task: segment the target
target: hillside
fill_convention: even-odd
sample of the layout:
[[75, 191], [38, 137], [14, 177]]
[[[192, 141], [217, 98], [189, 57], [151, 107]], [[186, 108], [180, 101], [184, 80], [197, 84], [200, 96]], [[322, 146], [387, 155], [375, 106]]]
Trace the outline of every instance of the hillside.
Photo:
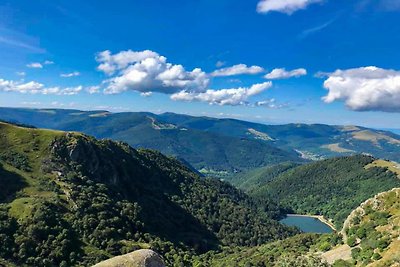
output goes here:
[[183, 158], [198, 170], [215, 175], [223, 175], [227, 172], [242, 171], [289, 161], [299, 162], [301, 157], [305, 160], [317, 160], [332, 157], [366, 153], [376, 157], [400, 162], [400, 136], [388, 131], [378, 130], [355, 126], [337, 126], [318, 124], [302, 124], [268, 125], [231, 119], [221, 119], [205, 117], [196, 117], [171, 113], [157, 114], [142, 112], [111, 113], [106, 111], [90, 111], [51, 109], [34, 109], [0, 108], [0, 119], [8, 121], [33, 125], [38, 127], [70, 131], [79, 131], [100, 138], [107, 138], [126, 142], [136, 148], [145, 148], [156, 149], [166, 154]]
[[224, 179], [236, 187], [248, 192], [254, 191], [258, 189], [262, 186], [274, 179], [279, 175], [284, 172], [292, 168], [299, 166], [299, 164], [289, 162], [283, 163], [275, 165], [257, 168], [249, 171], [241, 172], [227, 177]]
[[378, 167], [373, 164], [374, 158], [368, 156], [358, 155], [347, 157], [335, 158], [312, 163], [290, 169], [272, 178], [268, 178], [270, 181], [261, 186], [254, 188], [250, 193], [255, 196], [260, 198], [269, 197], [275, 199], [283, 205], [291, 209], [296, 213], [307, 214], [319, 214], [333, 220], [337, 228], [341, 229], [343, 222], [353, 209], [367, 199], [380, 192], [386, 191], [392, 188], [400, 186], [400, 180], [395, 173], [389, 170], [385, 167]]
[[79, 131], [100, 138], [107, 138], [126, 142], [134, 148], [144, 148], [158, 150], [165, 154], [175, 156], [183, 159], [199, 170], [206, 174], [211, 173], [214, 177], [238, 170], [246, 170], [257, 167], [284, 162], [289, 160], [302, 161], [294, 150], [283, 150], [268, 142], [262, 140], [213, 132], [182, 126], [178, 126], [167, 121], [161, 116], [149, 113], [111, 113], [104, 111], [93, 111], [87, 112], [76, 110], [41, 110], [0, 108], [0, 119], [33, 125], [37, 127], [70, 131]]
[[319, 257], [321, 251], [334, 247], [341, 243], [340, 237], [335, 234], [327, 234], [323, 235], [313, 234], [301, 234], [286, 239], [259, 246], [248, 248], [239, 247], [227, 249], [219, 253], [215, 254], [210, 253], [206, 254], [201, 257], [204, 266], [223, 267], [232, 266], [243, 267], [252, 266], [279, 267], [283, 266], [320, 267], [326, 267], [331, 266]]
[[265, 206], [260, 208], [248, 196], [225, 183], [216, 180], [200, 177], [174, 159], [166, 157], [155, 151], [133, 149], [126, 144], [107, 140], [99, 141], [86, 135], [20, 127], [0, 122], [0, 182], [2, 186], [0, 192], [0, 258], [18, 265], [26, 264], [30, 266], [63, 266], [90, 265], [105, 259], [141, 248], [151, 248], [164, 256], [167, 266], [192, 264], [195, 255], [216, 249], [220, 246], [246, 246], [257, 245], [291, 235], [297, 231], [283, 226], [272, 218], [280, 216], [280, 209], [271, 201], [263, 201]]
[[397, 266], [400, 261], [400, 242], [399, 238], [400, 234], [400, 189], [396, 188], [389, 191], [381, 193], [366, 201], [353, 211], [347, 219], [345, 223], [344, 231], [347, 237], [347, 243], [351, 248], [351, 260], [347, 260], [347, 264], [342, 261], [342, 266], [369, 266], [373, 267], [384, 266]]

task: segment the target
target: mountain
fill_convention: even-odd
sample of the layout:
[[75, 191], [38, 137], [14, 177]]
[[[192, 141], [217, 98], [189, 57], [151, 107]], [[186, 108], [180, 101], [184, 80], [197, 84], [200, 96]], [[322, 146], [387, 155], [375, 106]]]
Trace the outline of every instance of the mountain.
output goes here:
[[163, 256], [167, 266], [191, 266], [198, 254], [216, 250], [220, 247], [253, 246], [293, 235], [297, 230], [283, 226], [274, 219], [281, 216], [281, 209], [272, 201], [266, 199], [257, 203], [245, 194], [226, 183], [214, 179], [201, 177], [175, 159], [155, 151], [134, 149], [125, 143], [97, 139], [79, 133], [27, 128], [0, 122], [0, 262], [11, 262], [18, 266], [87, 266], [118, 255], [142, 248], [155, 250]]
[[268, 125], [231, 119], [220, 119], [205, 117], [196, 117], [171, 113], [155, 114], [144, 112], [111, 113], [106, 111], [90, 111], [51, 109], [34, 109], [0, 108], [0, 119], [7, 121], [32, 125], [37, 127], [70, 131], [79, 131], [100, 138], [107, 138], [126, 142], [136, 148], [142, 147], [159, 150], [165, 154], [184, 159], [198, 170], [216, 176], [238, 171], [244, 171], [258, 167], [268, 166], [289, 161], [300, 162], [306, 160], [317, 160], [332, 157], [364, 153], [380, 158], [396, 161], [400, 161], [400, 136], [388, 131], [378, 130], [355, 126], [335, 126], [319, 124], [302, 124]]
[[[86, 112], [75, 110], [48, 110], [14, 109], [0, 108], [0, 119], [8, 121], [32, 125], [37, 127], [70, 131], [79, 131], [100, 138], [108, 138], [126, 142], [133, 147], [140, 148], [156, 149], [168, 155], [172, 155], [183, 159], [204, 173], [211, 173], [215, 176], [239, 170], [246, 170], [252, 168], [291, 160], [296, 161], [302, 161], [294, 150], [286, 151], [278, 148], [273, 144], [257, 139], [223, 134], [175, 125], [165, 120], [163, 116], [147, 113], [111, 113], [104, 111], [94, 111]], [[170, 117], [165, 114], [165, 118]]]
[[[395, 187], [400, 187], [400, 180], [398, 176], [400, 169], [394, 167], [394, 163], [375, 159], [372, 157], [364, 155], [356, 155], [329, 159], [321, 161], [315, 162], [292, 168], [282, 172], [277, 172], [273, 167], [269, 168], [269, 172], [263, 173], [267, 178], [264, 184], [258, 184], [254, 187], [250, 187], [249, 193], [255, 197], [262, 198], [269, 197], [274, 199], [284, 206], [293, 210], [293, 212], [303, 214], [319, 214], [333, 220], [338, 230], [342, 228], [342, 223], [350, 213], [354, 209], [362, 202], [380, 192], [386, 191]], [[269, 175], [271, 172], [277, 176]]]

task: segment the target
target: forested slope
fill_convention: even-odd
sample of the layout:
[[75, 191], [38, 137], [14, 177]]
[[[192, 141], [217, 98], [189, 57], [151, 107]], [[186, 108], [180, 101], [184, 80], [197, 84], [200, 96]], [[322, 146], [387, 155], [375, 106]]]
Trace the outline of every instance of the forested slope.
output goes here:
[[245, 246], [256, 245], [292, 235], [295, 231], [284, 226], [272, 219], [282, 212], [272, 201], [263, 201], [264, 207], [257, 206], [251, 198], [226, 183], [200, 177], [174, 159], [166, 157], [158, 152], [146, 150], [134, 150], [126, 144], [106, 140], [102, 141], [77, 133], [69, 133], [19, 127], [0, 122], [0, 203], [0, 239], [0, 257], [17, 265], [42, 266], [64, 266], [87, 265], [140, 248], [152, 248], [164, 256], [168, 266], [189, 266], [194, 263], [195, 255], [224, 246]]
[[342, 223], [349, 214], [354, 209], [362, 202], [378, 193], [400, 186], [400, 181], [396, 174], [385, 168], [376, 167], [366, 168], [366, 166], [374, 161], [373, 157], [361, 155], [347, 157], [335, 158], [307, 164], [291, 169], [282, 173], [251, 192], [251, 194], [257, 197], [271, 197], [279, 201], [282, 205], [292, 209], [295, 213], [321, 214], [334, 221], [338, 229], [342, 228]]

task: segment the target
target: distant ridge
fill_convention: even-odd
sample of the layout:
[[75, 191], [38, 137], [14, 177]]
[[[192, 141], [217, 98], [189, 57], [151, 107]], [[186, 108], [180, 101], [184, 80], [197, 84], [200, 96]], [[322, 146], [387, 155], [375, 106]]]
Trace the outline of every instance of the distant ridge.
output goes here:
[[154, 114], [147, 112], [131, 112], [113, 113], [102, 110], [94, 111], [67, 110], [61, 109], [38, 109], [0, 108], [0, 119], [25, 124], [33, 125], [37, 127], [70, 131], [77, 131], [92, 135], [98, 138], [106, 138], [126, 142], [136, 148], [144, 148], [155, 149], [167, 154], [183, 159], [196, 169], [204, 174], [223, 177], [231, 173], [245, 171], [258, 167], [269, 166], [288, 161], [303, 162], [341, 156], [365, 153], [376, 157], [400, 162], [400, 136], [388, 131], [378, 130], [357, 126], [339, 126], [319, 124], [303, 124], [295, 123], [283, 125], [269, 125], [232, 119], [221, 119], [206, 117], [197, 117], [172, 113]]

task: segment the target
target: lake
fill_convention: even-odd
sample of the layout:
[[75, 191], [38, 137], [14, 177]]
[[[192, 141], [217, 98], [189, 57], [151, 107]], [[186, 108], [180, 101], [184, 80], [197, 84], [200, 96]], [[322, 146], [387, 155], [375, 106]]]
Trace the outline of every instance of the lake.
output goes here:
[[322, 222], [318, 219], [313, 217], [307, 216], [306, 216], [287, 215], [287, 217], [279, 221], [282, 223], [289, 226], [295, 226], [299, 228], [301, 230], [306, 233], [330, 233], [334, 231], [326, 224]]

